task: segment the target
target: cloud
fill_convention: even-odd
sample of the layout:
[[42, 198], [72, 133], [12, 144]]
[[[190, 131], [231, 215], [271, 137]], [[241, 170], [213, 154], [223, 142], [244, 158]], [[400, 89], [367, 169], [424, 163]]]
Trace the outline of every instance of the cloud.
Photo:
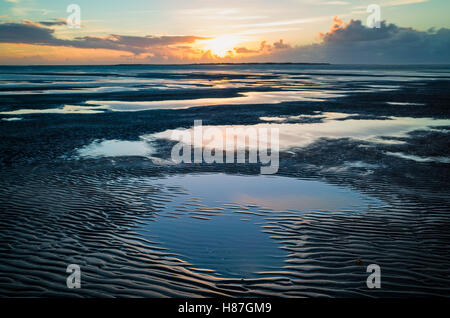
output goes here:
[[264, 57], [270, 60], [302, 62], [360, 63], [376, 64], [433, 63], [450, 63], [450, 29], [442, 28], [438, 30], [432, 29], [425, 31], [421, 31], [410, 28], [400, 27], [394, 24], [387, 24], [384, 20], [379, 28], [369, 28], [365, 26], [358, 20], [351, 20], [348, 24], [344, 22], [336, 17], [330, 31], [324, 34], [319, 34], [322, 43], [296, 47]]
[[275, 21], [262, 23], [244, 24], [238, 24], [230, 26], [230, 28], [250, 28], [271, 27], [282, 26], [291, 25], [304, 24], [317, 22], [325, 20], [329, 18], [329, 16], [324, 16], [320, 17], [308, 18], [291, 20]]
[[[103, 54], [105, 62], [108, 55], [120, 56], [116, 62], [165, 63], [223, 62], [321, 62], [357, 64], [403, 64], [450, 63], [450, 29], [443, 28], [424, 31], [403, 27], [383, 21], [380, 28], [368, 28], [358, 20], [352, 20], [347, 23], [335, 16], [329, 32], [318, 34], [319, 43], [294, 47], [282, 40], [270, 43], [262, 41], [258, 47], [237, 46], [224, 57], [219, 57], [209, 50], [199, 48], [194, 42], [211, 38], [195, 36], [139, 36], [112, 34], [104, 37], [94, 36], [87, 36], [70, 39], [61, 39], [55, 36], [55, 30], [49, 27], [62, 25], [62, 20], [35, 22], [25, 20], [21, 23], [0, 23], [0, 43], [15, 44], [27, 44], [54, 47], [58, 47], [84, 49], [100, 49], [98, 50], [76, 50], [80, 60], [97, 56], [100, 62]], [[3, 59], [18, 57], [5, 54]], [[102, 53], [101, 49], [111, 50], [106, 53]]]
[[0, 24], [0, 43], [15, 43], [39, 45], [50, 46], [60, 46], [90, 49], [105, 49], [129, 52], [136, 54], [146, 53], [155, 47], [168, 46], [178, 44], [188, 44], [193, 43], [198, 40], [208, 39], [204, 37], [192, 36], [126, 36], [113, 34], [106, 37], [100, 37], [90, 36], [80, 37], [70, 40], [56, 38], [53, 29], [45, 27], [48, 25], [61, 25], [61, 21], [39, 22], [33, 22], [25, 19], [23, 23], [6, 23]]
[[[380, 7], [384, 8], [385, 7], [391, 7], [409, 5], [414, 4], [418, 4], [428, 2], [431, 0], [389, 0], [387, 1], [379, 2]], [[353, 6], [354, 12], [366, 13], [367, 5], [359, 5], [354, 7]]]
[[282, 39], [278, 40], [280, 41], [274, 43], [273, 45], [275, 49], [287, 49], [292, 47], [288, 44], [284, 43]]
[[385, 3], [381, 4], [384, 6], [394, 6], [405, 5], [421, 3], [427, 2], [430, 0], [392, 0], [394, 1], [389, 1]]
[[48, 27], [51, 26], [63, 26], [67, 25], [67, 23], [65, 19], [56, 19], [58, 20], [48, 21], [41, 21], [39, 23], [38, 21], [39, 25]]
[[255, 50], [249, 49], [245, 47], [236, 47], [238, 48], [234, 48], [235, 52], [239, 54], [256, 54], [260, 52], [259, 50]]
[[351, 2], [343, 1], [326, 1], [328, 2], [323, 2], [323, 4], [328, 5], [349, 5], [350, 3]]
[[234, 51], [239, 54], [270, 54], [275, 51], [277, 50], [281, 50], [293, 48], [289, 44], [285, 43], [281, 38], [279, 41], [273, 43], [272, 45], [267, 43], [267, 41], [261, 41], [259, 49], [250, 49], [246, 47], [240, 47], [234, 48]]

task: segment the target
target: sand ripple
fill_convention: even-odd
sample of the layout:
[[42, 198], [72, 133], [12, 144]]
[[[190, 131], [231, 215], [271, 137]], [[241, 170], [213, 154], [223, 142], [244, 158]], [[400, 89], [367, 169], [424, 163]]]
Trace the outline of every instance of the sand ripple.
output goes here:
[[[140, 176], [142, 171], [110, 171], [98, 169], [49, 170], [47, 166], [30, 170], [10, 171], [15, 177], [3, 178], [0, 190], [0, 204], [2, 211], [0, 222], [0, 272], [0, 295], [5, 296], [214, 296], [222, 295], [241, 296], [279, 295], [284, 296], [344, 296], [449, 295], [449, 271], [450, 257], [448, 250], [450, 239], [447, 212], [440, 202], [427, 206], [403, 199], [383, 201], [361, 194], [353, 206], [351, 200], [338, 209], [315, 210], [275, 209], [262, 206], [254, 200], [244, 199], [212, 202], [173, 181], [172, 177], [160, 179]], [[164, 229], [154, 227], [165, 220], [170, 223], [190, 217], [194, 225], [200, 222], [206, 228], [218, 218], [255, 226], [266, 241], [262, 241], [262, 260], [271, 266], [242, 276], [223, 273], [213, 267], [224, 263], [219, 259], [209, 267], [191, 263], [187, 259], [198, 260], [193, 252], [174, 251], [164, 239]], [[381, 264], [383, 289], [374, 291], [366, 288], [366, 266], [373, 263]], [[66, 266], [72, 262], [82, 267], [82, 289], [70, 290], [66, 287]], [[171, 234], [172, 240], [184, 240], [183, 231], [173, 227]], [[209, 246], [204, 241], [198, 247]], [[144, 233], [143, 229], [150, 230], [150, 235]]]

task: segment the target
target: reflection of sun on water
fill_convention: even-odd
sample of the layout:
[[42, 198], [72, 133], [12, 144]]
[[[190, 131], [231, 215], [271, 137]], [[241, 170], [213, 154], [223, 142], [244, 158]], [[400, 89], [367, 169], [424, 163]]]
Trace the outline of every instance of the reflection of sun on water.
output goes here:
[[204, 42], [205, 48], [207, 50], [211, 50], [212, 53], [218, 56], [222, 57], [226, 55], [227, 55], [228, 51], [233, 50], [233, 49], [238, 43], [242, 41], [238, 36], [232, 35], [222, 35], [220, 36], [215, 38]]

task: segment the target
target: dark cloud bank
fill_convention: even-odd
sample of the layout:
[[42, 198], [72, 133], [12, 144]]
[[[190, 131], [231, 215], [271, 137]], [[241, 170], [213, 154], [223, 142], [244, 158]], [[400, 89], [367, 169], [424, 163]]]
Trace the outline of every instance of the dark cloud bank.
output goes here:
[[381, 23], [380, 28], [371, 29], [365, 26], [358, 20], [352, 20], [347, 25], [338, 20], [327, 34], [321, 34], [322, 42], [318, 44], [297, 47], [279, 52], [271, 57], [278, 60], [287, 61], [300, 61], [317, 62], [374, 64], [435, 63], [450, 63], [450, 29], [442, 28], [438, 30], [433, 29], [426, 31], [420, 31], [410, 28], [399, 27], [394, 24]]
[[23, 23], [8, 23], [0, 24], [0, 43], [16, 43], [40, 45], [53, 46], [63, 46], [79, 48], [102, 49], [107, 49], [130, 52], [137, 54], [151, 52], [151, 48], [179, 44], [193, 43], [197, 40], [206, 38], [192, 36], [163, 36], [159, 37], [153, 36], [134, 36], [112, 35], [105, 37], [93, 37], [89, 36], [76, 38], [72, 40], [57, 39], [54, 35], [54, 30], [45, 26], [48, 25], [61, 25], [60, 21], [34, 23], [30, 21], [26, 21]]

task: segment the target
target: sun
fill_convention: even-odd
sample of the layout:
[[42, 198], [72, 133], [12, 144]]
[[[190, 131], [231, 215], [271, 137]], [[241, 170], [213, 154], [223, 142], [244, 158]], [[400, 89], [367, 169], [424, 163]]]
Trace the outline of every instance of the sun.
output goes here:
[[206, 40], [204, 43], [206, 51], [207, 50], [211, 50], [212, 53], [220, 57], [222, 57], [226, 56], [229, 51], [233, 49], [236, 45], [242, 41], [242, 40], [239, 36], [233, 35], [222, 35], [210, 40]]

